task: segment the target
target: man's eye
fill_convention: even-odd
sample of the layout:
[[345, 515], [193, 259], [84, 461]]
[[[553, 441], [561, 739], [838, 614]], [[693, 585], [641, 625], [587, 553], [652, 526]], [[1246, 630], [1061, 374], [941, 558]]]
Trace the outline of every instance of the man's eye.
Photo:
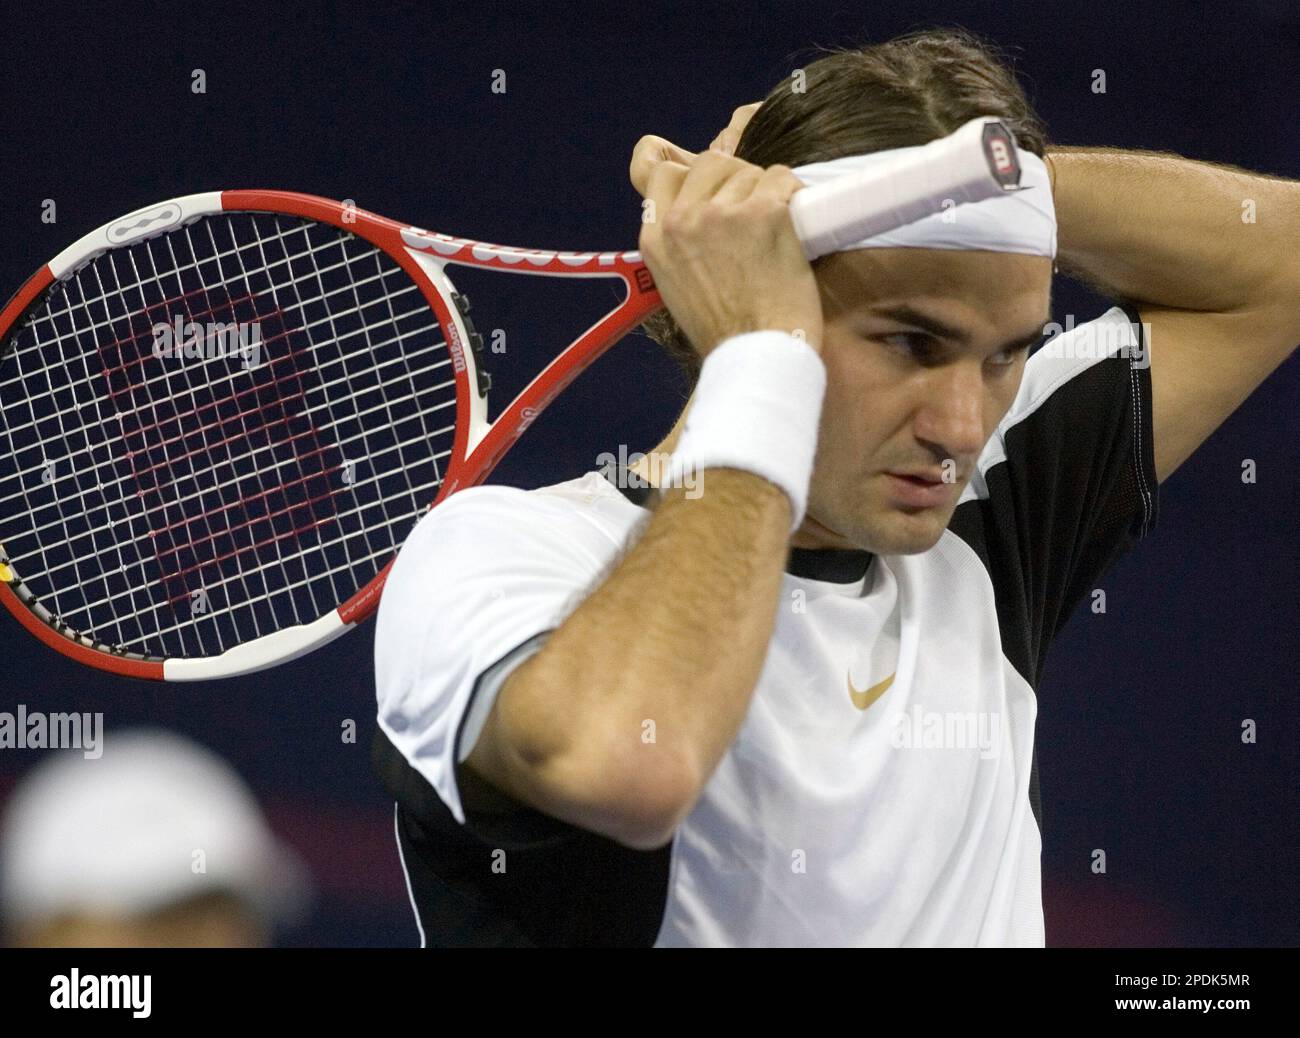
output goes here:
[[1008, 368], [1014, 366], [1021, 356], [1027, 356], [1031, 348], [1030, 344], [1026, 344], [1019, 347], [1000, 351], [989, 358], [989, 363], [998, 368]]
[[893, 349], [904, 352], [919, 359], [924, 359], [934, 354], [932, 338], [928, 335], [921, 333], [899, 332], [886, 334], [880, 338]]

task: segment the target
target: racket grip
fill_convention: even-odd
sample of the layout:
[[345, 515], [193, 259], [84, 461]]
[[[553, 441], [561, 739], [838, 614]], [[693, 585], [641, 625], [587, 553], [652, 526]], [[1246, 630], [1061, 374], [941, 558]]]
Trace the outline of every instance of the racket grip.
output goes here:
[[1018, 188], [1020, 170], [1014, 137], [995, 117], [977, 117], [945, 137], [930, 142], [906, 154], [884, 159], [872, 167], [796, 191], [789, 202], [793, 223], [810, 261], [856, 242], [940, 212], [946, 203], [959, 204], [983, 200]]

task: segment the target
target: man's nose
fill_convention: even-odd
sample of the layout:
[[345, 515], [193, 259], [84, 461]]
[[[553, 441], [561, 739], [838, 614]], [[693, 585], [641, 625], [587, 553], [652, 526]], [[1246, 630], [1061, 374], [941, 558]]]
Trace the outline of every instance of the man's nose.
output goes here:
[[984, 377], [979, 365], [953, 364], [931, 372], [933, 378], [928, 380], [926, 397], [917, 413], [915, 433], [918, 437], [942, 448], [945, 455], [959, 459], [978, 455], [986, 441], [984, 421], [985, 397]]

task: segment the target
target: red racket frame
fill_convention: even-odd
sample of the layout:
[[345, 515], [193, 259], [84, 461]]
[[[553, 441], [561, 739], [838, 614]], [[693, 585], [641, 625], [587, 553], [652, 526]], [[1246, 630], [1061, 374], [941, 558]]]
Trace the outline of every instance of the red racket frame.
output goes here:
[[[220, 209], [210, 206], [194, 211], [192, 197], [159, 203], [100, 228], [36, 272], [0, 312], [0, 334], [7, 333], [57, 278], [54, 265], [71, 253], [77, 254], [73, 269], [109, 247], [130, 244], [176, 228], [184, 205], [184, 219], [221, 212], [258, 212], [301, 217], [332, 225], [380, 248], [412, 278], [437, 317], [453, 360], [457, 419], [451, 456], [432, 508], [453, 493], [482, 482], [533, 421], [586, 367], [662, 305], [651, 275], [637, 251], [565, 252], [504, 246], [429, 232], [323, 197], [278, 190], [232, 190], [219, 193]], [[421, 263], [432, 261], [436, 267], [460, 265], [508, 273], [563, 277], [618, 277], [624, 282], [627, 297], [557, 355], [512, 401], [471, 448], [473, 401], [478, 394], [476, 361], [465, 337], [462, 320]], [[78, 662], [124, 676], [154, 680], [166, 680], [165, 661], [133, 658], [88, 644], [88, 640], [37, 616], [7, 581], [0, 580], [0, 601], [38, 640]], [[376, 612], [392, 561], [335, 611], [341, 624], [332, 637]], [[119, 229], [142, 214], [165, 214], [174, 206], [177, 218], [161, 217], [167, 225], [143, 234], [123, 234]], [[204, 675], [199, 668], [185, 679], [227, 676], [216, 668]]]

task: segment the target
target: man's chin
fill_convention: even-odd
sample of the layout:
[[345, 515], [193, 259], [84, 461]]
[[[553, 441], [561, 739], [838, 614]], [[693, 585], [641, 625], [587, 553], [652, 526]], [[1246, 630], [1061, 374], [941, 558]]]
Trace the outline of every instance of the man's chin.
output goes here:
[[880, 508], [871, 514], [869, 522], [860, 530], [855, 540], [859, 545], [876, 554], [889, 555], [908, 555], [926, 552], [938, 543], [951, 518], [952, 508], [903, 508], [889, 504]]
[[865, 522], [842, 524], [845, 532], [836, 531], [809, 513], [790, 542], [793, 547], [862, 550], [884, 555], [907, 555], [926, 552], [939, 541], [951, 517], [952, 508], [903, 508], [893, 505], [880, 505], [865, 511], [868, 517]]

